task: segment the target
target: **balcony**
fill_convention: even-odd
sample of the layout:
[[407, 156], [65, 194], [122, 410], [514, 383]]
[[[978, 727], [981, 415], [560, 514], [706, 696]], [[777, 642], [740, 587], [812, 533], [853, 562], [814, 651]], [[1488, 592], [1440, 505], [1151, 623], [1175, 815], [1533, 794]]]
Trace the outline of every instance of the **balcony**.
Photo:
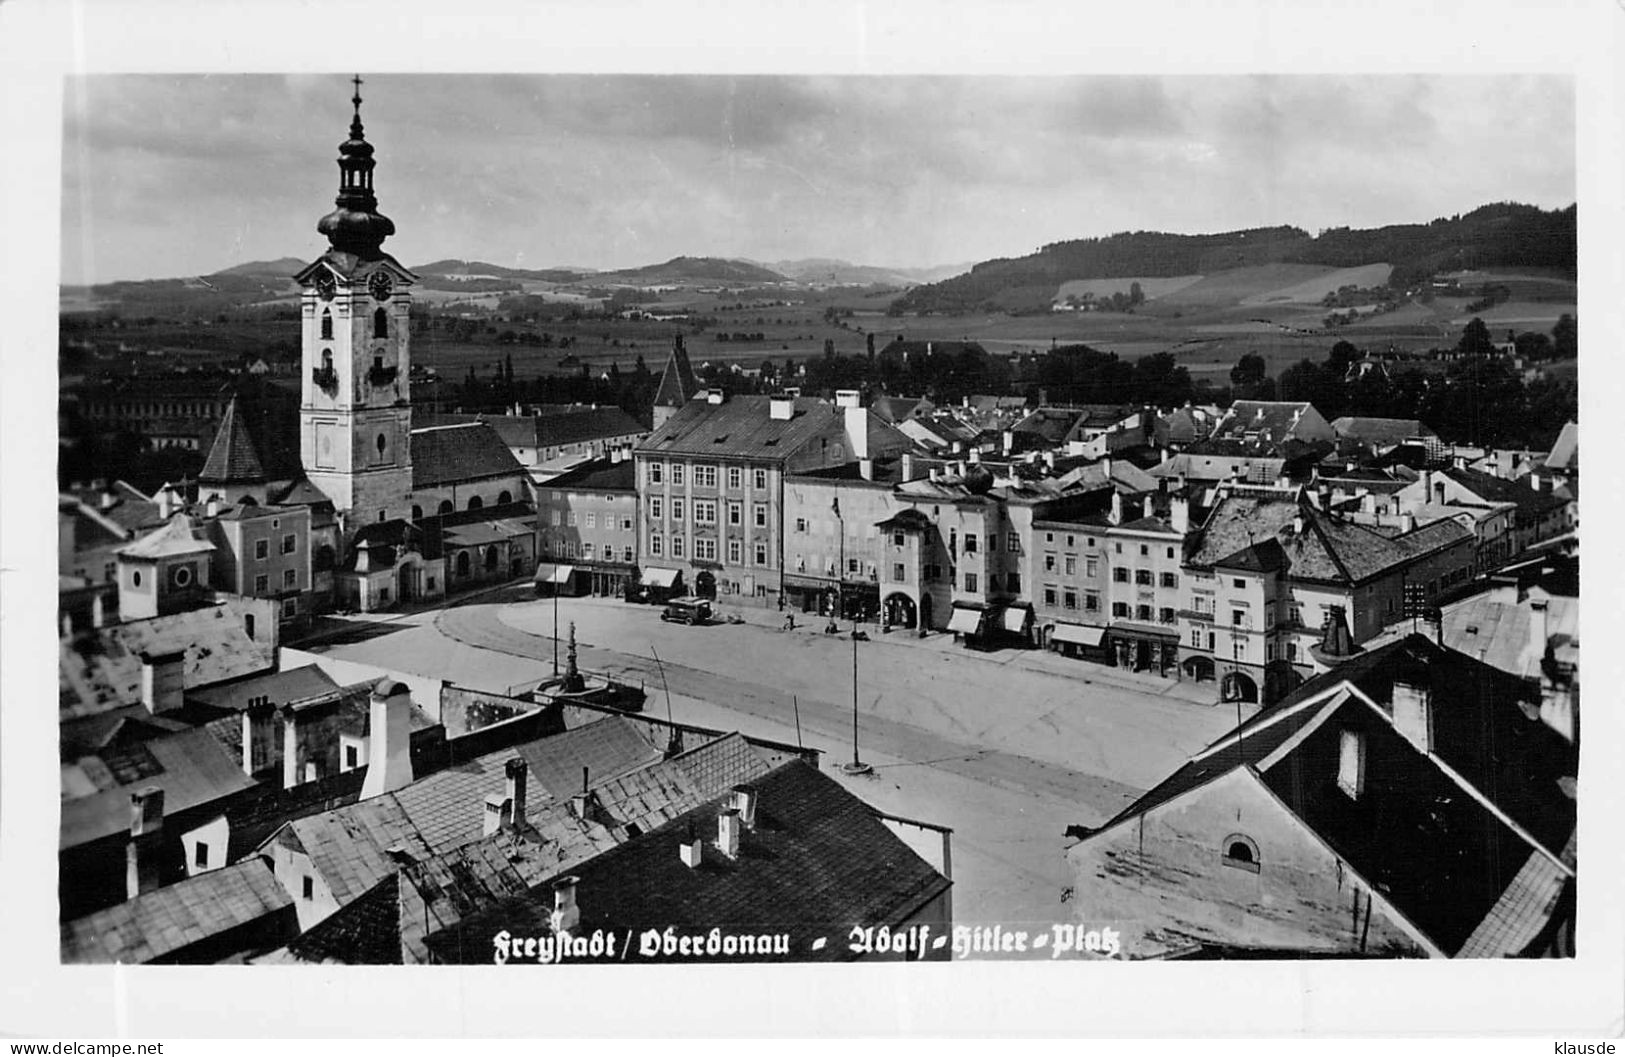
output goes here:
[[1208, 623], [1213, 623], [1215, 615], [1211, 612], [1186, 609], [1181, 609], [1177, 612], [1179, 617]]
[[315, 367], [312, 372], [312, 382], [325, 391], [331, 392], [336, 390], [338, 385], [338, 377], [335, 370], [331, 366]]

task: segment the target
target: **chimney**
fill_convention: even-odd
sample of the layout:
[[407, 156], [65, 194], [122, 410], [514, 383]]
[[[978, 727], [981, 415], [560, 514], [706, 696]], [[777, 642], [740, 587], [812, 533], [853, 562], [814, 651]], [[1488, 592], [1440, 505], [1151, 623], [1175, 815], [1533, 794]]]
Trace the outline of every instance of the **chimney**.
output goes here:
[[874, 460], [870, 458], [863, 458], [859, 460], [859, 472], [862, 479], [866, 481], [872, 481], [874, 478]]
[[505, 769], [505, 794], [510, 806], [509, 816], [506, 821], [509, 828], [516, 831], [522, 829], [527, 823], [527, 778], [528, 768], [524, 758], [516, 757], [506, 762]]
[[758, 792], [754, 786], [748, 785], [736, 785], [732, 790], [735, 797], [735, 805], [744, 829], [753, 830], [756, 826], [756, 814], [758, 799]]
[[845, 430], [853, 457], [860, 459], [869, 458], [868, 411], [860, 406], [853, 404], [843, 407]]
[[410, 690], [405, 684], [386, 676], [373, 687], [369, 704], [368, 769], [360, 796], [363, 800], [396, 790], [410, 784], [414, 777], [410, 752]]
[[719, 387], [713, 387], [707, 391], [706, 397], [708, 404], [715, 405], [719, 405], [723, 403], [725, 399], [725, 392]]
[[1176, 495], [1170, 498], [1169, 507], [1169, 518], [1171, 526], [1177, 533], [1186, 534], [1190, 531], [1189, 514], [1189, 500], [1181, 495]]
[[298, 765], [299, 748], [298, 731], [298, 713], [290, 706], [282, 710], [283, 736], [284, 743], [282, 756], [283, 768], [283, 789], [291, 789], [302, 783]]
[[1109, 523], [1113, 525], [1121, 524], [1123, 520], [1124, 508], [1122, 494], [1114, 489], [1112, 494], [1110, 511], [1108, 517]]
[[717, 847], [721, 853], [731, 859], [738, 858], [740, 846], [740, 812], [735, 808], [726, 808], [718, 814], [718, 824]]
[[1002, 431], [1001, 442], [1001, 449], [1004, 455], [1008, 455], [1012, 453], [1014, 448], [1014, 434], [1013, 429], [1006, 428]]
[[901, 457], [901, 479], [906, 482], [914, 479], [914, 474], [913, 455], [909, 452], [904, 452]]
[[838, 390], [835, 394], [836, 406], [840, 408], [856, 408], [861, 406], [861, 393], [857, 390]]
[[252, 778], [256, 772], [256, 758], [261, 762], [260, 766], [268, 766], [275, 752], [270, 737], [270, 726], [273, 709], [263, 705], [247, 708], [242, 714], [242, 740], [241, 763], [244, 774]]
[[1533, 473], [1528, 476], [1532, 491], [1539, 492], [1541, 489], [1541, 482], [1539, 476]]
[[791, 395], [775, 395], [770, 398], [770, 418], [774, 420], [787, 421], [793, 417], [794, 399]]
[[132, 899], [157, 889], [160, 885], [159, 852], [163, 822], [165, 791], [158, 786], [150, 785], [141, 788], [131, 794], [131, 810], [129, 830], [130, 841], [127, 845], [127, 898]]
[[158, 510], [159, 519], [168, 520], [175, 511], [173, 494], [166, 483], [158, 492], [155, 498]]
[[1433, 725], [1430, 690], [1426, 687], [1397, 680], [1393, 683], [1392, 700], [1393, 723], [1397, 731], [1419, 751], [1425, 754], [1430, 753], [1433, 747]]
[[971, 465], [979, 464], [981, 453], [979, 449], [975, 448], [971, 448], [968, 453], [968, 460]]
[[142, 702], [150, 714], [157, 715], [178, 709], [183, 703], [184, 682], [183, 673], [184, 652], [177, 651], [173, 653], [157, 654], [141, 653], [141, 682]]
[[1306, 519], [1301, 509], [1294, 516], [1292, 528], [1295, 537], [1300, 537], [1304, 534], [1306, 526]]
[[1536, 659], [1545, 658], [1550, 635], [1549, 626], [1549, 609], [1547, 599], [1529, 599], [1530, 618], [1528, 650]]
[[110, 509], [117, 505], [118, 499], [117, 495], [109, 488], [104, 488], [100, 495], [99, 505], [101, 510], [105, 511]]
[[207, 517], [212, 518], [218, 517], [221, 508], [220, 497], [218, 492], [210, 495], [206, 505], [205, 512]]
[[509, 825], [512, 815], [512, 801], [500, 793], [492, 793], [485, 796], [482, 830], [482, 835], [486, 837], [492, 836]]
[[590, 787], [590, 767], [582, 766], [582, 782], [580, 790], [571, 796], [570, 801], [571, 809], [577, 818], [588, 822], [592, 798]]
[[695, 834], [692, 824], [690, 824], [686, 837], [680, 845], [680, 857], [684, 865], [692, 869], [697, 867], [703, 862], [703, 843]]
[[580, 879], [574, 875], [561, 878], [554, 882], [553, 887], [555, 899], [555, 906], [550, 918], [551, 931], [556, 935], [570, 933], [578, 927], [580, 920], [580, 913], [576, 901], [576, 890]]

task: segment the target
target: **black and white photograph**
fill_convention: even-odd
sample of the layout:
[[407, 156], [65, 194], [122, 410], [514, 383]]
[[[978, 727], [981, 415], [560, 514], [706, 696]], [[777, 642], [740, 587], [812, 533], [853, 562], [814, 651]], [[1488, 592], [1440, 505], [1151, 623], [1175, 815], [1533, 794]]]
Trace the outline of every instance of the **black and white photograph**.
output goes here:
[[[561, 987], [636, 993], [678, 979], [690, 1004], [721, 987], [857, 987], [878, 1013], [796, 1012], [831, 1033], [933, 1034], [902, 1009], [996, 986], [1038, 996], [1059, 1034], [1382, 1031], [1347, 1008], [1316, 1022], [1310, 979], [1537, 982], [1568, 997], [1514, 1022], [1538, 1033], [1619, 1031], [1618, 836], [1578, 826], [1616, 816], [1617, 718], [1595, 692], [1581, 745], [1581, 299], [1586, 300], [1588, 526], [1599, 538], [1585, 619], [1611, 681], [1610, 465], [1608, 360], [1619, 347], [1617, 194], [1618, 88], [1601, 44], [1558, 65], [1540, 32], [1528, 63], [1453, 42], [1476, 62], [1386, 62], [1370, 25], [1344, 66], [1282, 63], [1237, 17], [1234, 64], [1102, 63], [1086, 32], [1026, 63], [935, 58], [879, 11], [863, 45], [824, 25], [826, 56], [799, 63], [684, 50], [643, 26], [667, 64], [606, 45], [568, 62], [569, 24], [541, 58], [520, 56], [547, 24], [518, 13], [447, 40], [449, 60], [373, 47], [359, 10], [293, 5], [322, 54], [280, 42], [248, 60], [214, 40], [193, 57], [60, 58], [13, 163], [54, 199], [7, 185], [8, 211], [37, 225], [40, 324], [4, 356], [4, 390], [35, 424], [5, 430], [7, 518], [45, 546], [45, 477], [56, 486], [54, 619], [43, 550], [6, 536], [5, 857], [35, 877], [7, 903], [45, 941], [6, 972], [98, 981], [80, 1001], [130, 1031], [125, 987], [164, 989], [167, 972], [228, 989], [368, 994], [409, 966], [438, 1032], [474, 1034], [475, 979], [514, 995]], [[1262, 1005], [1247, 1015], [1103, 1011], [1099, 1029], [1061, 1016], [1074, 988], [1145, 1002], [1149, 983]], [[411, 1029], [358, 1012], [309, 1033], [382, 1035]], [[1621, 30], [1625, 9], [1573, 3], [1560, 21]], [[75, 1035], [74, 1023], [13, 1012], [0, 1031]], [[1247, 973], [1299, 994], [1276, 1022]], [[598, 1023], [520, 1023], [518, 1034], [616, 1031]], [[248, 1034], [302, 1033], [267, 1010], [238, 1026]], [[148, 1009], [153, 1038], [187, 1033]]]

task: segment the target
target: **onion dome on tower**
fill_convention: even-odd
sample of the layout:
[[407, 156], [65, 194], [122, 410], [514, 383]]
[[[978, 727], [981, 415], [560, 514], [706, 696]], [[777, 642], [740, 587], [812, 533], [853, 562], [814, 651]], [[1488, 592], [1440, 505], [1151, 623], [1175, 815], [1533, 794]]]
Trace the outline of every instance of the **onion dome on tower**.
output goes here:
[[373, 191], [374, 149], [364, 138], [363, 126], [359, 115], [361, 78], [354, 77], [355, 94], [352, 99], [355, 110], [347, 141], [340, 145], [338, 163], [341, 173], [340, 189], [335, 201], [337, 208], [322, 218], [317, 225], [318, 232], [327, 236], [333, 249], [366, 260], [381, 257], [381, 242], [395, 231], [393, 222], [377, 211], [377, 201]]

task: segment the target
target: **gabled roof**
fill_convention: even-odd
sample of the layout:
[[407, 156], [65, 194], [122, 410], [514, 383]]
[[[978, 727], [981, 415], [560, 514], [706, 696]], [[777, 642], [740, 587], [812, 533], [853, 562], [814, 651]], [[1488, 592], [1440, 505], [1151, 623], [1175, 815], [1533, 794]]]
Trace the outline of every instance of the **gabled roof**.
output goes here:
[[326, 694], [338, 689], [338, 683], [314, 663], [303, 666], [251, 677], [187, 692], [187, 698], [212, 706], [239, 711], [247, 709], [256, 699], [265, 698], [272, 707], [280, 707], [289, 703]]
[[138, 743], [111, 749], [93, 757], [63, 761], [65, 766], [75, 767], [92, 777], [99, 790], [93, 794], [62, 800], [59, 848], [71, 848], [127, 830], [130, 824], [130, 796], [132, 788], [154, 785], [165, 791], [164, 809], [166, 817], [219, 801], [254, 784], [207, 730], [197, 728]]
[[71, 493], [84, 507], [88, 515], [108, 520], [128, 535], [162, 523], [157, 503], [124, 481], [115, 481], [105, 489], [80, 489]]
[[1545, 461], [1544, 465], [1549, 469], [1576, 471], [1578, 467], [1579, 436], [1577, 422], [1570, 421], [1564, 425]]
[[1549, 488], [1538, 490], [1532, 487], [1528, 476], [1515, 480], [1509, 480], [1479, 471], [1455, 468], [1439, 471], [1484, 502], [1513, 502], [1521, 516], [1535, 515], [1565, 505], [1571, 501], [1569, 497], [1555, 493]]
[[[1361, 655], [1309, 681], [1277, 705], [1265, 709], [1200, 753], [1102, 828], [1114, 828], [1245, 767], [1250, 768], [1290, 812], [1444, 952], [1458, 954], [1493, 911], [1506, 912], [1502, 898], [1537, 856], [1560, 874], [1571, 861], [1576, 802], [1562, 791], [1558, 779], [1575, 775], [1573, 747], [1540, 720], [1526, 684], [1466, 655], [1412, 635]], [[1420, 752], [1393, 726], [1392, 703], [1396, 682], [1421, 687], [1431, 702], [1433, 745], [1430, 754]], [[1361, 733], [1366, 749], [1364, 788], [1353, 798], [1337, 786], [1339, 740], [1346, 729]]]
[[1214, 431], [1215, 438], [1238, 437], [1255, 432], [1265, 441], [1278, 444], [1296, 436], [1298, 427], [1303, 418], [1318, 414], [1308, 401], [1271, 401], [1237, 400], [1231, 406], [1227, 414], [1217, 424]]
[[215, 550], [215, 545], [207, 540], [199, 537], [190, 517], [182, 511], [176, 514], [160, 528], [118, 551], [119, 556], [142, 560], [159, 560], [164, 558], [207, 553]]
[[618, 406], [568, 406], [563, 409], [535, 415], [444, 414], [415, 416], [414, 421], [418, 429], [482, 423], [493, 429], [510, 448], [545, 448], [647, 433], [648, 429]]
[[[851, 957], [845, 945], [830, 937], [858, 925], [899, 925], [950, 888], [950, 881], [901, 841], [865, 804], [834, 780], [799, 760], [780, 765], [754, 782], [758, 798], [756, 827], [742, 832], [740, 856], [730, 860], [713, 845], [718, 811], [732, 803], [732, 793], [716, 796], [647, 833], [569, 869], [575, 878], [582, 933], [596, 928], [719, 927], [724, 931], [789, 933], [789, 954], [776, 960], [831, 960]], [[550, 935], [551, 894], [544, 888], [504, 901], [428, 937], [427, 946], [441, 962], [485, 961], [491, 957], [490, 937], [502, 927], [522, 935]], [[692, 869], [681, 861], [677, 847], [691, 830], [706, 841], [701, 865]], [[745, 960], [775, 960], [771, 953]], [[831, 938], [815, 949], [815, 937]]]
[[843, 410], [813, 398], [799, 397], [793, 400], [791, 418], [777, 420], [770, 415], [770, 396], [733, 396], [716, 405], [704, 400], [689, 400], [671, 418], [638, 445], [637, 451], [653, 455], [669, 453], [738, 458], [787, 460], [820, 437], [844, 430]]
[[501, 437], [485, 423], [470, 423], [415, 430], [410, 434], [413, 488], [426, 488], [506, 476], [523, 476], [525, 472]]
[[105, 626], [62, 640], [59, 650], [59, 706], [61, 719], [97, 714], [141, 700], [141, 654], [156, 655], [184, 652], [183, 681], [188, 690], [264, 671], [273, 666], [276, 651], [264, 635], [252, 640], [243, 626], [242, 613], [233, 605], [215, 605], [150, 619]]
[[227, 405], [224, 415], [199, 476], [200, 483], [224, 485], [265, 481], [266, 475], [244, 421], [239, 414], [237, 397], [233, 396]]
[[78, 919], [60, 924], [62, 962], [140, 964], [162, 960], [190, 946], [283, 911], [292, 919], [292, 900], [265, 861], [256, 857], [219, 869], [203, 873]]
[[552, 490], [613, 491], [636, 491], [636, 475], [635, 462], [629, 457], [618, 462], [606, 457], [589, 461], [547, 481], [545, 487]]
[[1338, 439], [1385, 447], [1392, 446], [1413, 438], [1434, 436], [1434, 432], [1419, 420], [1353, 416], [1343, 416], [1330, 423]]

